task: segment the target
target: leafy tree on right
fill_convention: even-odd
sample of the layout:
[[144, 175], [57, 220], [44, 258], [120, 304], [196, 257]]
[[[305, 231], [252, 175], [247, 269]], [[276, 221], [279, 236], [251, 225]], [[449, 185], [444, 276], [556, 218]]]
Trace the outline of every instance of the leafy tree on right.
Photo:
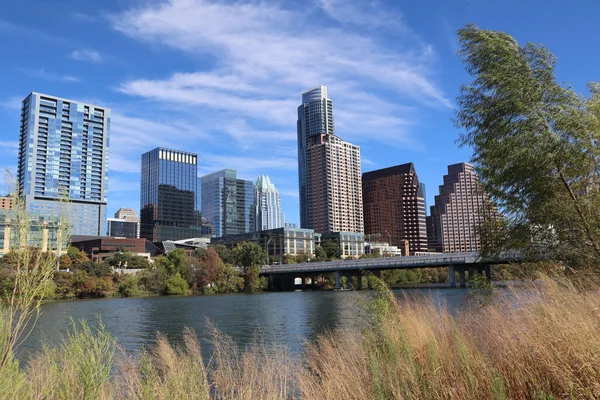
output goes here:
[[459, 54], [473, 78], [472, 82], [462, 86], [458, 101], [456, 126], [465, 130], [460, 136], [459, 144], [473, 148], [472, 161], [475, 163], [485, 188], [497, 202], [505, 217], [501, 227], [494, 227], [496, 249], [521, 249], [530, 254], [552, 258], [574, 268], [598, 268], [600, 256], [600, 151], [598, 147], [600, 136], [600, 86], [594, 82], [588, 85], [589, 95], [578, 94], [571, 88], [557, 83], [554, 73], [557, 58], [543, 46], [529, 43], [522, 45], [506, 33], [481, 29], [474, 25], [468, 25], [458, 31], [461, 48]]

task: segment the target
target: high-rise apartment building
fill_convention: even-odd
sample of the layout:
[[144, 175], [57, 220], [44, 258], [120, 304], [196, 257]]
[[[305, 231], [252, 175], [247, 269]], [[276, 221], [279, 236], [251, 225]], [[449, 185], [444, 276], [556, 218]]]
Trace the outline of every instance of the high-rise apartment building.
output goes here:
[[428, 251], [424, 192], [412, 162], [365, 173], [362, 176], [364, 220], [366, 234], [380, 234], [380, 240], [389, 240], [391, 245], [401, 247], [407, 240], [410, 253]]
[[335, 135], [332, 102], [327, 96], [327, 87], [321, 86], [302, 94], [302, 103], [298, 108], [298, 120], [297, 124], [300, 204], [300, 220], [301, 228], [313, 229], [318, 232], [363, 232], [363, 225], [360, 148], [344, 141]]
[[19, 196], [24, 199], [26, 208], [30, 211], [55, 219], [64, 211], [70, 224], [70, 233], [74, 235], [101, 235], [105, 234], [110, 117], [110, 109], [53, 96], [33, 92], [22, 101], [18, 169]]
[[158, 241], [187, 239], [201, 236], [201, 230], [199, 226], [197, 207], [197, 155], [193, 153], [162, 148], [157, 148], [142, 155], [141, 160], [141, 200], [140, 209], [141, 221], [140, 236], [154, 242]]
[[271, 182], [268, 176], [261, 175], [257, 180], [254, 186], [254, 231], [261, 231], [285, 227], [284, 215], [281, 209], [281, 200], [279, 192]]
[[214, 233], [216, 237], [221, 237], [227, 235], [232, 235], [250, 232], [254, 230], [254, 214], [253, 210], [254, 194], [254, 185], [252, 181], [237, 179], [237, 175], [235, 170], [225, 169], [201, 177], [202, 215], [209, 222], [214, 225]]
[[435, 196], [435, 204], [430, 209], [431, 214], [427, 219], [428, 237], [430, 250], [441, 252], [468, 252], [479, 251], [481, 248], [480, 229], [485, 220], [501, 218], [496, 208], [491, 202], [489, 195], [482, 190], [479, 178], [471, 164], [465, 163], [460, 163], [448, 166], [448, 174], [443, 177], [443, 184], [439, 188], [439, 195]]

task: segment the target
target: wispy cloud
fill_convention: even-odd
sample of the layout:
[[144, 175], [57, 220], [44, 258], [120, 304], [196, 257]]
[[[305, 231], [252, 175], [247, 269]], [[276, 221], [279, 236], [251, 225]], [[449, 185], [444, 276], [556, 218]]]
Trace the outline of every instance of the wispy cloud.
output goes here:
[[22, 71], [29, 76], [35, 78], [42, 79], [50, 81], [75, 82], [80, 82], [81, 80], [80, 78], [75, 76], [69, 75], [56, 74], [47, 70], [43, 68], [37, 69], [23, 69]]
[[[244, 0], [232, 4], [211, 0], [169, 0], [156, 5], [141, 7], [112, 17], [111, 22], [116, 30], [144, 42], [163, 44], [195, 57], [212, 57], [214, 67], [200, 71], [175, 73], [163, 79], [137, 79], [124, 82], [117, 90], [130, 95], [150, 99], [160, 104], [177, 104], [196, 105], [194, 112], [221, 113], [231, 122], [221, 129], [242, 148], [258, 141], [295, 139], [296, 110], [301, 92], [320, 84], [328, 85], [335, 104], [336, 129], [343, 138], [386, 141], [394, 137], [396, 143], [405, 145], [413, 141], [408, 128], [419, 119], [412, 107], [416, 103], [430, 107], [446, 109], [451, 107], [451, 103], [432, 78], [431, 65], [436, 58], [433, 48], [416, 37], [405, 25], [400, 14], [389, 12], [375, 3], [368, 3], [370, 19], [365, 17], [366, 4], [359, 7], [339, 0], [321, 0], [318, 7], [287, 9], [279, 2], [259, 2]], [[368, 34], [352, 27], [359, 23], [372, 28], [384, 28], [381, 35]], [[391, 41], [385, 30], [393, 32], [393, 38], [404, 37], [402, 41]], [[325, 22], [331, 17], [340, 22], [337, 27]]]
[[74, 60], [98, 63], [102, 61], [102, 57], [99, 52], [94, 50], [84, 49], [77, 50], [73, 50], [70, 57]]
[[88, 14], [80, 12], [74, 12], [71, 16], [72, 19], [77, 21], [89, 23], [87, 22], [95, 22], [99, 19], [89, 14]]
[[14, 96], [1, 102], [0, 101], [0, 106], [1, 106], [6, 109], [12, 111], [16, 111], [21, 110], [23, 97], [15, 96]]

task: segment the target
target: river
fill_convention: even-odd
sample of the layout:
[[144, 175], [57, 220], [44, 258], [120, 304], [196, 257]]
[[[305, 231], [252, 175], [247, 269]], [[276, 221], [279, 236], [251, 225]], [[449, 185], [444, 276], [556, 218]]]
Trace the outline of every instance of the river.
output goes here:
[[[271, 292], [249, 295], [242, 294], [203, 296], [124, 298], [62, 301], [49, 301], [41, 307], [41, 314], [33, 331], [19, 349], [18, 356], [24, 361], [41, 348], [43, 342], [53, 345], [59, 343], [71, 325], [71, 320], [86, 320], [93, 326], [97, 326], [99, 317], [107, 330], [118, 339], [119, 346], [129, 355], [154, 342], [157, 332], [165, 333], [172, 343], [180, 343], [184, 326], [195, 330], [201, 340], [204, 357], [210, 356], [210, 324], [230, 337], [240, 346], [244, 346], [260, 336], [265, 343], [277, 343], [287, 346], [293, 354], [301, 354], [305, 343], [313, 342], [318, 335], [338, 328], [359, 329], [366, 319], [362, 306], [372, 294], [368, 291], [346, 291], [342, 292], [322, 291], [306, 292]], [[399, 298], [425, 298], [431, 295], [438, 304], [445, 303], [452, 309], [459, 308], [467, 302], [469, 290], [456, 288], [432, 289], [399, 289], [395, 291]]]

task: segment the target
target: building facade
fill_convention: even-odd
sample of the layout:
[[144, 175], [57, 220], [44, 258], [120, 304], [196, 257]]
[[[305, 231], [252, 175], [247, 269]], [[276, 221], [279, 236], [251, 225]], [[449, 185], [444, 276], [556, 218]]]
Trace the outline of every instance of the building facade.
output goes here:
[[254, 186], [254, 202], [253, 206], [254, 212], [254, 231], [258, 231], [267, 230], [284, 227], [285, 225], [284, 215], [281, 209], [281, 200], [279, 192], [271, 182], [268, 176], [261, 175], [257, 180]]
[[[137, 223], [137, 232], [135, 238], [140, 238], [140, 219], [137, 213], [133, 209], [129, 208], [121, 208], [115, 213], [114, 218], [131, 222]], [[110, 232], [110, 227], [109, 230]]]
[[29, 246], [37, 248], [44, 252], [57, 250], [59, 247], [64, 250], [65, 246], [59, 232], [59, 227], [58, 220], [54, 219], [50, 219], [46, 216], [38, 213], [27, 213], [28, 223], [29, 228], [26, 233], [26, 237], [19, 237], [20, 232], [18, 219], [23, 217], [23, 214], [13, 210], [0, 210], [0, 257], [4, 256], [12, 249], [24, 246]]
[[324, 233], [345, 231], [350, 232], [363, 232], [363, 221], [361, 175], [360, 148], [344, 141], [335, 135], [332, 102], [327, 97], [327, 87], [321, 86], [302, 94], [302, 103], [298, 108], [298, 120], [297, 124], [300, 204], [300, 226]]
[[225, 169], [201, 177], [202, 217], [214, 226], [214, 235], [218, 237], [238, 234], [250, 232], [254, 230], [254, 213], [253, 209], [254, 197], [254, 185], [252, 181], [237, 179], [237, 175], [235, 170]]
[[162, 148], [158, 148], [141, 155], [141, 171], [140, 236], [153, 242], [168, 240], [177, 240], [201, 236], [201, 230], [199, 226], [196, 194], [197, 190], [197, 155], [193, 153]]
[[55, 219], [62, 214], [70, 221], [70, 234], [102, 235], [105, 231], [107, 192], [107, 184], [110, 120], [110, 109], [89, 104], [34, 92], [22, 101], [18, 166], [19, 197], [24, 198], [26, 209]]
[[115, 218], [107, 218], [108, 232], [108, 236], [111, 237], [138, 238], [139, 226], [139, 222], [131, 221]]
[[413, 163], [409, 163], [364, 173], [362, 177], [364, 220], [366, 234], [380, 234], [382, 239], [388, 239], [391, 245], [399, 247], [403, 246], [404, 241], [408, 241], [410, 254], [428, 250], [425, 203], [425, 197]]
[[492, 203], [490, 197], [482, 189], [479, 178], [471, 164], [465, 163], [460, 163], [448, 166], [448, 174], [443, 177], [443, 184], [439, 188], [439, 195], [435, 196], [435, 203], [430, 209], [430, 215], [427, 222], [429, 246], [430, 250], [440, 252], [472, 252], [481, 250], [480, 228], [486, 220], [501, 218], [496, 208]]
[[221, 244], [230, 247], [234, 247], [239, 243], [248, 241], [259, 245], [269, 254], [270, 262], [276, 261], [281, 263], [281, 258], [286, 255], [303, 255], [314, 256], [316, 247], [320, 245], [321, 234], [315, 233], [313, 229], [283, 228], [251, 232], [242, 234], [228, 235], [211, 239], [211, 244]]
[[321, 241], [323, 244], [327, 242], [333, 242], [337, 244], [342, 251], [342, 258], [358, 258], [365, 253], [365, 247], [364, 234], [356, 232], [331, 232], [329, 233], [323, 233], [321, 237]]
[[13, 210], [15, 207], [15, 199], [13, 196], [9, 195], [10, 196], [4, 196], [0, 197], [0, 210]]

